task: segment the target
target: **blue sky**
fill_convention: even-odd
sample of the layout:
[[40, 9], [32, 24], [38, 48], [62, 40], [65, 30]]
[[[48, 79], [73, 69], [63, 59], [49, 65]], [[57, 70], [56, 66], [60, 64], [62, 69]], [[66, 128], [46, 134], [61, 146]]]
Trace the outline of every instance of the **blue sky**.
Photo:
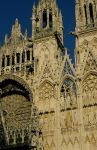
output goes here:
[[[4, 40], [4, 36], [7, 32], [9, 36], [10, 35], [12, 24], [14, 24], [15, 18], [18, 18], [20, 23], [21, 23], [22, 27], [22, 33], [27, 27], [29, 35], [31, 35], [31, 31], [32, 27], [31, 21], [30, 19], [32, 15], [32, 7], [34, 2], [39, 1], [37, 0], [0, 0], [0, 43], [2, 44]], [[57, 0], [58, 5], [61, 10], [62, 10], [64, 26], [64, 46], [68, 48], [71, 55], [72, 56], [73, 56], [73, 52], [75, 45], [74, 41], [74, 37], [70, 35], [69, 34], [70, 31], [74, 31], [75, 29], [75, 12], [74, 0]]]

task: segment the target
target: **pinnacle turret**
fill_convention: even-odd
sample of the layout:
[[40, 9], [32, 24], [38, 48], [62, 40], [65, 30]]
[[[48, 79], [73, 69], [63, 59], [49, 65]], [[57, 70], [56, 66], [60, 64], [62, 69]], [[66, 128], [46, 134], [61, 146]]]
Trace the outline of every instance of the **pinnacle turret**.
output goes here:
[[47, 33], [48, 34], [52, 32], [53, 33], [57, 31], [61, 36], [62, 40], [63, 38], [63, 27], [62, 16], [57, 6], [56, 1], [57, 0], [52, 1], [54, 0], [40, 0], [37, 6], [33, 5], [32, 21], [33, 30], [32, 32], [33, 36], [32, 34], [33, 39], [34, 39], [42, 34], [42, 36]]
[[97, 27], [97, 22], [96, 24], [97, 20], [97, 16], [96, 18], [97, 15], [96, 2], [97, 4], [96, 0], [90, 0], [92, 1], [85, 0], [87, 1], [81, 0], [81, 1], [79, 0], [74, 1], [76, 2], [76, 10], [75, 15], [76, 13], [76, 18], [77, 32], [79, 32], [92, 29], [96, 27]]

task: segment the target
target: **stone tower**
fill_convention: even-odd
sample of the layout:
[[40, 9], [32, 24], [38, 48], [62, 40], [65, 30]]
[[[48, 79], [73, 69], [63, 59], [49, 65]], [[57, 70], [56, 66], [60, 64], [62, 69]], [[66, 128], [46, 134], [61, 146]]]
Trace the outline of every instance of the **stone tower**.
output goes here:
[[[78, 110], [76, 85], [75, 70], [72, 64], [66, 49], [63, 44], [63, 29], [62, 16], [60, 11], [57, 6], [56, 1], [48, 0], [50, 1], [44, 0], [40, 0], [37, 6], [33, 6], [32, 26], [33, 52], [34, 59], [35, 65], [34, 63], [35, 68], [34, 81], [33, 85], [34, 89], [34, 102], [38, 109], [40, 116], [40, 125], [42, 130], [43, 140], [44, 149], [47, 150], [57, 150], [61, 149], [63, 150], [68, 148], [68, 150], [71, 149], [79, 148], [79, 143], [78, 143], [80, 135], [78, 132]], [[74, 121], [75, 119], [76, 117], [76, 121]]]
[[[56, 57], [59, 59], [60, 56], [58, 57], [59, 53], [57, 49], [58, 46], [56, 38], [57, 36], [59, 40], [61, 45], [63, 45], [63, 27], [61, 11], [60, 12], [57, 6], [56, 1], [57, 0], [52, 1], [52, 0], [47, 1], [43, 0], [40, 0], [38, 5], [36, 7], [35, 5], [33, 6], [32, 23], [32, 32], [33, 46], [33, 51], [35, 59], [35, 72], [40, 71], [44, 65], [45, 62], [45, 64], [49, 62], [50, 64], [48, 65], [52, 65], [52, 69], [55, 69], [58, 62], [55, 58]], [[53, 52], [52, 50], [53, 48]]]
[[63, 27], [61, 11], [59, 10], [55, 0], [40, 0], [37, 6], [33, 5], [32, 22], [32, 30], [33, 48], [33, 52], [35, 60], [35, 66], [34, 87], [35, 93], [34, 97], [34, 101], [39, 111], [40, 117], [41, 126], [43, 135], [44, 143], [44, 149], [47, 150], [56, 149], [60, 149], [60, 124], [59, 117], [60, 111], [59, 96], [59, 80], [60, 80], [59, 76], [60, 72], [59, 68], [62, 67], [62, 59], [64, 50], [63, 41]]
[[97, 119], [96, 120], [97, 113], [97, 87], [97, 41], [97, 1], [95, 0], [76, 0], [75, 12], [76, 16], [76, 28], [75, 32], [76, 38], [75, 59], [76, 65], [76, 71], [77, 85], [78, 89], [77, 92], [78, 97], [77, 97], [79, 104], [79, 110], [80, 114], [79, 119], [80, 117], [81, 131], [81, 136], [82, 136], [81, 140], [82, 144], [81, 149], [94, 149], [92, 150], [96, 149], [97, 145], [96, 141], [97, 135], [96, 137], [97, 131], [96, 125]]

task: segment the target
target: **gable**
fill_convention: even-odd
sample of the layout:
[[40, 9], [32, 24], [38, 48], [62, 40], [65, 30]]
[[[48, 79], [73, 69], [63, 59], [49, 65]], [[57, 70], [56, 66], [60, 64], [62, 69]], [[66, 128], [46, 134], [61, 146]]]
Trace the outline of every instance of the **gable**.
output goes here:
[[65, 74], [74, 75], [74, 73], [71, 67], [69, 62], [66, 60], [64, 66], [64, 72]]
[[91, 52], [89, 50], [87, 57], [84, 69], [84, 74], [89, 71], [94, 70], [96, 70], [97, 67], [97, 63], [95, 58]]

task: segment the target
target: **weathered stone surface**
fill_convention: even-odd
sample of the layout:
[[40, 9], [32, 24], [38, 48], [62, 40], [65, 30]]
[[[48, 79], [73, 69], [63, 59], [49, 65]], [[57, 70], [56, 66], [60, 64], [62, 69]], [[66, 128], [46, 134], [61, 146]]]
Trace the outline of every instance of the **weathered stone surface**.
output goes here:
[[74, 34], [76, 37], [75, 60], [75, 68], [72, 63], [66, 48], [63, 45], [63, 27], [62, 16], [56, 4], [56, 0], [40, 0], [37, 6], [33, 6], [32, 25], [32, 37], [29, 38], [26, 30], [24, 36], [21, 31], [21, 26], [17, 18], [12, 28], [11, 37], [5, 36], [5, 43], [0, 49], [0, 120], [0, 148], [5, 145], [10, 146], [27, 145], [28, 149], [41, 150], [96, 150], [97, 148], [97, 22], [97, 12], [96, 7], [97, 3], [96, 0], [87, 1], [81, 0], [76, 0], [76, 6], [75, 10], [76, 14], [76, 29]]

